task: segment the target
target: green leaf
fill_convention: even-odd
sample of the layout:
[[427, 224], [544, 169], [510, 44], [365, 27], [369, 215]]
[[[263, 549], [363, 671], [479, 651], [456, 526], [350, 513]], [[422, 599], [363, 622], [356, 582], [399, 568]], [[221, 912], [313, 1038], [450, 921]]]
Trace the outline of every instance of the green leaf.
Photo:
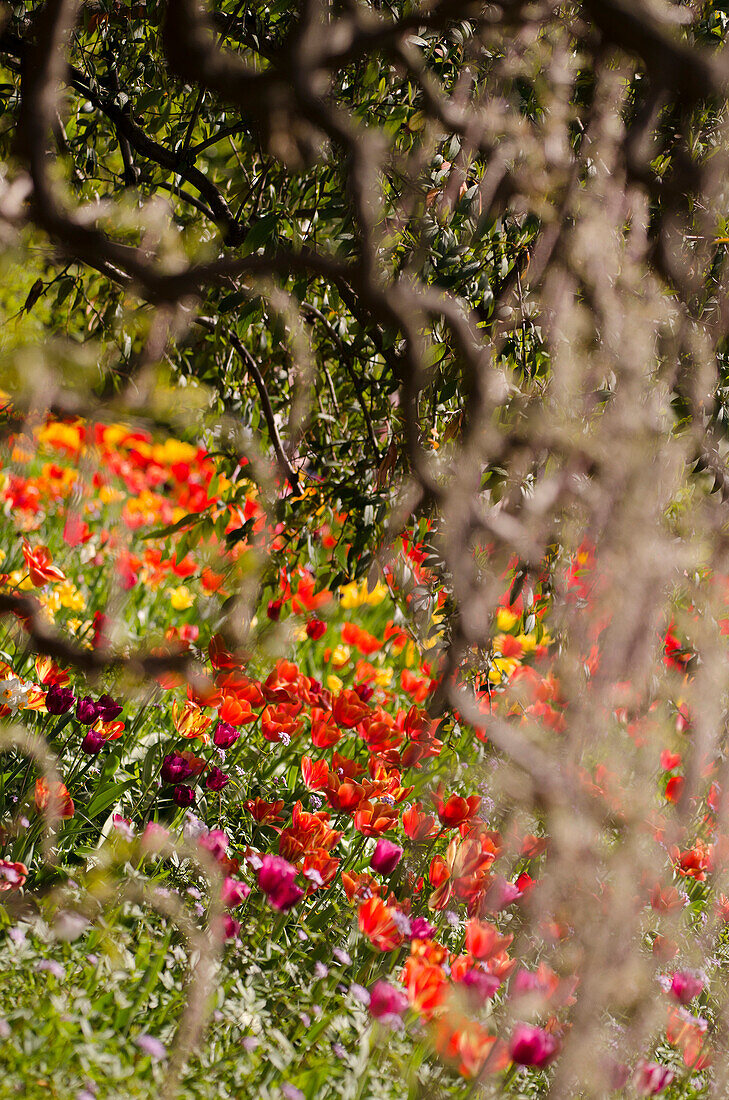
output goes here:
[[109, 788], [105, 786], [102, 790], [98, 791], [85, 811], [88, 817], [92, 818], [105, 810], [120, 798], [124, 791], [128, 789], [134, 781], [131, 780], [118, 783]]
[[279, 218], [274, 212], [264, 216], [253, 224], [245, 239], [241, 250], [244, 255], [254, 252], [276, 238]]
[[197, 513], [190, 513], [183, 517], [178, 521], [170, 525], [161, 528], [157, 528], [140, 536], [145, 540], [156, 539], [162, 539], [187, 527], [193, 527], [202, 522], [203, 516]]
[[160, 746], [154, 743], [147, 751], [142, 765], [141, 776], [141, 781], [144, 788], [150, 784], [155, 771], [156, 759]]

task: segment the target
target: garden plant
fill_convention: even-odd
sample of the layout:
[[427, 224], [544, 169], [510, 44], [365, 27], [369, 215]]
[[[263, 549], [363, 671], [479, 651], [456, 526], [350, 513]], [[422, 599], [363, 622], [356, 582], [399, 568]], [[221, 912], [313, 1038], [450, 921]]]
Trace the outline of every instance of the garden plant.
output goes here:
[[31, 0], [0, 9], [0, 1097], [308, 1100], [649, 1097], [688, 1100], [729, 1096], [729, 297], [729, 4], [702, 0]]

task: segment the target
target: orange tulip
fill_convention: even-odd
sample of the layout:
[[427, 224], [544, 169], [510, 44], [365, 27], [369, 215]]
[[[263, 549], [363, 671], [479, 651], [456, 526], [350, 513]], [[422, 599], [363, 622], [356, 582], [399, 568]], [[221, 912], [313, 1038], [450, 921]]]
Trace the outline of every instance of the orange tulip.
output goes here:
[[402, 944], [404, 937], [395, 920], [395, 910], [389, 906], [377, 895], [365, 901], [360, 907], [358, 913], [358, 923], [361, 932], [366, 935], [373, 945], [383, 952], [394, 950]]
[[35, 785], [35, 805], [38, 812], [45, 812], [53, 799], [54, 805], [54, 811], [64, 819], [73, 818], [75, 811], [74, 803], [65, 785], [58, 780], [50, 784], [43, 778], [38, 778]]
[[43, 587], [51, 581], [62, 581], [66, 579], [64, 573], [58, 568], [52, 565], [52, 557], [46, 546], [31, 547], [28, 541], [24, 539], [23, 546], [23, 554], [30, 578], [35, 587]]

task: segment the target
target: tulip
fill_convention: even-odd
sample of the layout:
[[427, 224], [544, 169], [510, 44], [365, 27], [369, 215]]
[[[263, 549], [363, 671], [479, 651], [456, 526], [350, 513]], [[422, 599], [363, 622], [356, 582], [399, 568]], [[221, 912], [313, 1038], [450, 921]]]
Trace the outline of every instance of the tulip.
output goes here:
[[230, 781], [228, 776], [217, 766], [213, 766], [205, 779], [205, 785], [207, 789], [214, 791], [220, 791], [226, 787]]
[[48, 782], [42, 777], [36, 780], [34, 798], [36, 808], [40, 813], [51, 807], [51, 803], [55, 804], [53, 808], [62, 818], [67, 819], [73, 817], [75, 812], [74, 802], [64, 784], [59, 781]]
[[317, 790], [327, 786], [329, 782], [329, 771], [327, 763], [325, 760], [314, 761], [307, 756], [303, 756], [301, 763], [301, 767], [302, 777], [305, 784], [310, 790]]
[[226, 852], [229, 845], [229, 840], [225, 832], [219, 829], [215, 829], [204, 835], [199, 838], [200, 845], [210, 852], [216, 860], [221, 861], [225, 858]]
[[363, 702], [359, 694], [355, 691], [343, 689], [334, 702], [332, 714], [335, 722], [340, 726], [347, 729], [353, 728], [371, 713], [369, 709]]
[[96, 702], [98, 715], [105, 722], [111, 721], [119, 715], [123, 709], [121, 705], [115, 701], [112, 697], [107, 694], [102, 694]]
[[477, 969], [468, 970], [464, 976], [461, 984], [467, 988], [469, 993], [473, 994], [475, 999], [482, 1002], [493, 997], [501, 984], [501, 979], [490, 973]]
[[630, 1074], [630, 1070], [628, 1065], [612, 1059], [605, 1061], [605, 1072], [609, 1089], [613, 1091], [623, 1090]]
[[542, 1068], [546, 1067], [558, 1053], [559, 1043], [555, 1036], [538, 1027], [520, 1023], [515, 1026], [509, 1045], [509, 1053], [512, 1060], [517, 1064]]
[[99, 711], [96, 703], [88, 695], [77, 701], [76, 708], [76, 717], [79, 722], [90, 727], [95, 722], [99, 715]]
[[425, 917], [420, 916], [415, 918], [411, 921], [410, 934], [410, 939], [418, 939], [427, 940], [432, 939], [435, 933], [435, 927], [431, 925]]
[[642, 1061], [637, 1067], [634, 1077], [634, 1085], [639, 1095], [646, 1096], [653, 1096], [663, 1091], [674, 1080], [674, 1073], [667, 1067], [654, 1062]]
[[487, 959], [499, 953], [509, 946], [513, 938], [512, 934], [501, 935], [496, 927], [488, 922], [481, 922], [475, 919], [470, 919], [466, 925], [466, 950], [476, 959]]
[[62, 687], [56, 684], [52, 684], [47, 690], [45, 702], [46, 708], [49, 714], [56, 715], [61, 715], [71, 710], [74, 704], [76, 698], [71, 688], [67, 687]]
[[195, 794], [192, 788], [184, 784], [180, 784], [174, 788], [173, 797], [175, 804], [182, 808], [186, 808], [192, 805], [195, 800]]
[[546, 990], [543, 982], [540, 978], [539, 974], [526, 970], [520, 970], [515, 976], [510, 984], [510, 992], [512, 996], [528, 995], [533, 993], [540, 994]]
[[246, 897], [250, 894], [250, 887], [246, 884], [230, 877], [226, 877], [224, 881], [221, 894], [223, 903], [226, 907], [233, 908], [241, 904]]
[[306, 626], [306, 635], [312, 640], [317, 640], [323, 636], [327, 629], [327, 624], [319, 619], [313, 618], [309, 620]]
[[670, 988], [671, 995], [683, 1005], [688, 1004], [692, 999], [700, 994], [704, 987], [704, 981], [698, 974], [687, 971], [676, 971], [673, 976]]
[[60, 581], [65, 580], [65, 574], [57, 567], [51, 564], [52, 558], [46, 546], [31, 547], [27, 540], [23, 540], [23, 554], [30, 579], [34, 587], [43, 587], [50, 581]]
[[436, 799], [438, 815], [443, 825], [447, 828], [457, 827], [475, 815], [479, 808], [481, 800], [479, 796], [473, 795], [466, 798], [453, 794], [445, 802], [440, 798]]
[[258, 874], [258, 882], [261, 889], [266, 895], [271, 905], [278, 910], [286, 911], [299, 901], [305, 892], [295, 883], [296, 869], [288, 861], [279, 856], [267, 854], [263, 858]]
[[94, 730], [89, 730], [81, 742], [81, 750], [88, 755], [95, 755], [99, 753], [105, 742], [101, 734]]
[[179, 782], [188, 778], [193, 774], [193, 770], [188, 761], [181, 755], [177, 753], [165, 755], [161, 769], [161, 777], [164, 783], [174, 784]]
[[378, 980], [370, 992], [369, 1010], [372, 1016], [386, 1022], [399, 1018], [408, 1006], [408, 999], [405, 993], [384, 980]]
[[380, 838], [377, 842], [370, 863], [373, 870], [382, 875], [388, 875], [392, 873], [402, 858], [403, 850], [400, 846], [384, 838]]
[[226, 750], [232, 746], [238, 739], [241, 733], [232, 724], [223, 721], [219, 721], [213, 736], [213, 743], [219, 748]]
[[361, 904], [358, 911], [358, 923], [360, 931], [368, 938], [377, 949], [383, 952], [395, 950], [402, 944], [405, 935], [401, 930], [398, 919], [400, 915], [397, 909], [388, 905], [378, 896], [374, 895], [370, 897]]
[[519, 888], [519, 886], [509, 882], [504, 877], [498, 876], [488, 890], [485, 899], [486, 907], [489, 912], [495, 913], [507, 907], [522, 897], [522, 892]]
[[0, 892], [10, 890], [16, 890], [21, 888], [24, 884], [26, 880], [28, 872], [27, 866], [21, 862], [14, 862], [0, 858]]
[[222, 919], [223, 935], [225, 939], [233, 939], [237, 937], [240, 931], [241, 923], [233, 918], [229, 913], [224, 913]]

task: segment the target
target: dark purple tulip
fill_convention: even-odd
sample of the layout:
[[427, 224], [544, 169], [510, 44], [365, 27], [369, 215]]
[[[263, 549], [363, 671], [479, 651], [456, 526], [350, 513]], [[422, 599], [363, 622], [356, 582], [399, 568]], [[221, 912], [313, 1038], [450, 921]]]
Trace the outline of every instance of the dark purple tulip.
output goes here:
[[161, 769], [161, 777], [164, 783], [175, 784], [190, 777], [193, 771], [188, 762], [180, 754], [172, 753], [164, 757], [163, 763]]
[[89, 755], [95, 755], [100, 752], [105, 742], [101, 734], [94, 730], [89, 730], [83, 739], [81, 744], [81, 748], [83, 752]]
[[240, 735], [240, 731], [230, 724], [223, 721], [219, 721], [213, 737], [213, 742], [217, 747], [225, 750], [231, 747], [237, 740]]
[[174, 788], [173, 797], [173, 801], [180, 807], [185, 808], [191, 806], [195, 800], [195, 794], [192, 788], [184, 784], [180, 784]]
[[122, 711], [122, 705], [116, 702], [112, 697], [107, 694], [102, 694], [99, 698], [96, 703], [98, 714], [104, 722], [111, 721], [117, 717]]
[[218, 767], [214, 766], [210, 770], [205, 780], [205, 785], [207, 789], [214, 791], [219, 791], [225, 788], [230, 781], [228, 776]]
[[45, 705], [49, 714], [58, 715], [64, 714], [71, 710], [75, 701], [75, 696], [71, 688], [54, 684], [49, 687], [46, 696]]
[[363, 684], [355, 684], [354, 690], [363, 702], [366, 703], [370, 700], [374, 693], [374, 690], [371, 686]]
[[384, 838], [380, 838], [377, 843], [370, 861], [371, 867], [378, 873], [384, 875], [388, 875], [392, 873], [402, 857], [403, 853], [403, 848], [396, 844]]
[[96, 703], [92, 700], [90, 696], [86, 696], [76, 702], [76, 717], [80, 723], [89, 726], [93, 725], [99, 716], [99, 711]]

